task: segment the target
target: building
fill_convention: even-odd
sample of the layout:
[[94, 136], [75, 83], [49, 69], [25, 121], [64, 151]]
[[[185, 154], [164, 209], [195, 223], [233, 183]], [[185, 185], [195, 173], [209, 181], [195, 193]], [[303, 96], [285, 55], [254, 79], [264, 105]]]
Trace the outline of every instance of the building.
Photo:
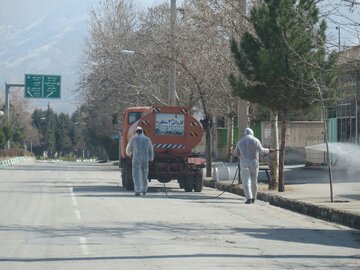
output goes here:
[[339, 52], [338, 65], [339, 70], [337, 84], [337, 96], [340, 98], [335, 105], [327, 107], [327, 112], [328, 134], [329, 142], [343, 142], [359, 144], [360, 142], [360, 128], [359, 130], [360, 122], [360, 45]]

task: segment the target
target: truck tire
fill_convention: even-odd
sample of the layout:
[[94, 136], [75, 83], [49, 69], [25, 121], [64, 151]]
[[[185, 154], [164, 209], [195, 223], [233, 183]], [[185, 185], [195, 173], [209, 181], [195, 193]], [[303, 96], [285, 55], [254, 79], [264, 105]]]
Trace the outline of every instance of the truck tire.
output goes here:
[[201, 192], [203, 188], [203, 179], [202, 174], [198, 173], [196, 175], [195, 173], [194, 179], [195, 177], [194, 184], [194, 191], [197, 192]]
[[185, 180], [184, 178], [179, 178], [178, 181], [180, 189], [183, 189], [184, 188], [184, 184]]
[[126, 190], [134, 190], [134, 183], [132, 177], [132, 168], [131, 163], [126, 163], [124, 167], [125, 171], [124, 175], [125, 181], [125, 186]]
[[192, 177], [186, 177], [188, 178], [184, 179], [184, 188], [185, 192], [192, 192], [192, 191], [194, 187], [194, 181]]

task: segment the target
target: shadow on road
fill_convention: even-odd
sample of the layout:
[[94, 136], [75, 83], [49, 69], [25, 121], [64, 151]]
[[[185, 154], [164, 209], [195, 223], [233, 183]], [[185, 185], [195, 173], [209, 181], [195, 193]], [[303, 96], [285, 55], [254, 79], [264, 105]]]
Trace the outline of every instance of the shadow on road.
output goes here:
[[[148, 260], [171, 259], [179, 259], [206, 258], [234, 258], [257, 259], [331, 259], [342, 259], [346, 260], [359, 258], [356, 256], [326, 255], [256, 255], [234, 254], [203, 253], [198, 253], [196, 254], [181, 254], [165, 255], [133, 256], [102, 256], [80, 257], [63, 257], [41, 258], [27, 258], [23, 257], [15, 258], [0, 258], [0, 262], [50, 262], [73, 261], [86, 261], [127, 260]], [[331, 261], [328, 261], [329, 265], [327, 266], [331, 266]]]

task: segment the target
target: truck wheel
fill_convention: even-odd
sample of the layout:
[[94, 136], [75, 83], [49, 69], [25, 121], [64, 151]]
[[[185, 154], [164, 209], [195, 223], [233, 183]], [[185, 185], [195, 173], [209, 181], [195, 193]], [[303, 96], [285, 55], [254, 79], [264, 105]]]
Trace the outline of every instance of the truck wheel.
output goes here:
[[203, 178], [201, 174], [195, 174], [194, 179], [195, 177], [194, 184], [194, 191], [197, 192], [201, 192], [203, 188]]
[[178, 180], [179, 186], [182, 190], [184, 188], [184, 184], [185, 180], [184, 178], [179, 178]]
[[192, 178], [191, 177], [189, 178], [184, 179], [184, 188], [185, 192], [192, 192], [192, 191], [194, 187], [194, 182]]
[[134, 183], [132, 177], [132, 168], [131, 164], [127, 163], [125, 166], [125, 176], [124, 174], [125, 182], [125, 188], [128, 190], [134, 190]]

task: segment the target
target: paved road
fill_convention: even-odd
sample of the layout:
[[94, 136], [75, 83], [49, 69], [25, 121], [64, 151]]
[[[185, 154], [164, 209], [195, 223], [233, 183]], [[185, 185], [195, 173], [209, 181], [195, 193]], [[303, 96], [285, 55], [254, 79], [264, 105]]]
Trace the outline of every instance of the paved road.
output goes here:
[[175, 183], [167, 184], [168, 198], [163, 191], [163, 186], [156, 181], [151, 182], [150, 194], [139, 198], [117, 186], [120, 181], [118, 168], [109, 164], [54, 162], [37, 162], [0, 169], [0, 270], [33, 269], [205, 269], [360, 269], [360, 235], [358, 231], [301, 215], [260, 202], [253, 205], [245, 205], [243, 198], [233, 194], [226, 193], [214, 199], [220, 192], [206, 187], [202, 193], [185, 193], [179, 189]]

